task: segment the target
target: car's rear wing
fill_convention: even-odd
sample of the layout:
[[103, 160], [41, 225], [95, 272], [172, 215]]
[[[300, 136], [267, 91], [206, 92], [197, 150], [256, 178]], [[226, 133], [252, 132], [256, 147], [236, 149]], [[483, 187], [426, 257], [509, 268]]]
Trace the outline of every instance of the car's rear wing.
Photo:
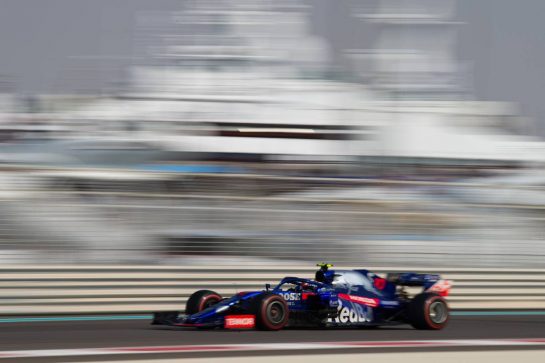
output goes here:
[[422, 274], [410, 272], [405, 273], [391, 273], [387, 274], [387, 279], [388, 281], [400, 286], [422, 286], [426, 292], [434, 292], [442, 296], [446, 296], [449, 294], [452, 283], [451, 281], [442, 279], [440, 275], [436, 274]]

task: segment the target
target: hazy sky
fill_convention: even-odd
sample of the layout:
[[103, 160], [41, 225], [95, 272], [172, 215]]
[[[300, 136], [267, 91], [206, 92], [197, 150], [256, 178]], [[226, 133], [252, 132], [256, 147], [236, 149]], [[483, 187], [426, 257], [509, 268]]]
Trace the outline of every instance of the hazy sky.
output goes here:
[[[22, 93], [93, 91], [121, 79], [137, 44], [134, 40], [135, 18], [139, 11], [179, 9], [184, 0], [0, 0], [0, 79], [8, 77], [16, 84], [16, 89]], [[457, 20], [465, 22], [460, 28], [458, 42], [458, 58], [472, 65], [474, 93], [477, 99], [515, 102], [519, 104], [523, 115], [533, 118], [539, 133], [545, 137], [545, 43], [544, 0], [457, 0]], [[377, 0], [307, 0], [312, 6], [311, 17], [313, 31], [327, 38], [336, 52], [344, 48], [371, 48], [374, 36], [373, 29], [350, 16], [350, 5], [372, 6]]]

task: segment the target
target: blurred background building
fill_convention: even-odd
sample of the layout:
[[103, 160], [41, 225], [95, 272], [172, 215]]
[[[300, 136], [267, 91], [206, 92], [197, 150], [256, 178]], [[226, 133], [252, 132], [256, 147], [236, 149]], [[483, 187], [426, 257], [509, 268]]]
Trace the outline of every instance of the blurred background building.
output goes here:
[[[250, 0], [177, 1], [173, 11], [140, 11], [133, 21], [133, 56], [115, 77], [108, 66], [118, 58], [99, 57], [98, 70], [113, 75], [108, 87], [92, 92], [25, 94], [17, 91], [17, 81], [7, 77], [0, 78], [0, 154], [3, 204], [0, 210], [0, 259], [7, 262], [178, 263], [231, 263], [318, 260], [367, 265], [544, 266], [545, 142], [528, 131], [533, 128], [514, 103], [478, 100], [473, 96], [473, 69], [457, 57], [457, 34], [465, 25], [456, 18], [456, 0], [362, 1], [348, 4], [347, 21], [363, 22], [373, 35], [368, 47], [339, 49], [339, 45], [315, 33], [310, 16], [319, 2]], [[71, 75], [86, 86], [85, 69], [79, 68]], [[93, 59], [82, 57], [79, 66]]]

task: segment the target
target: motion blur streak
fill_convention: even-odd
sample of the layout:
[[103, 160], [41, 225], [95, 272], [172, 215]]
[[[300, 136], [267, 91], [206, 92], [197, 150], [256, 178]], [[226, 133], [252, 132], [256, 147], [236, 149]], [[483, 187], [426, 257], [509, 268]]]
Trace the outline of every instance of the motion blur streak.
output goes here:
[[[183, 0], [161, 11], [159, 3], [140, 8], [131, 15], [132, 53], [125, 58], [118, 54], [74, 54], [60, 77], [65, 93], [26, 94], [18, 91], [21, 81], [0, 73], [0, 261], [5, 264], [195, 264], [229, 266], [251, 263], [269, 264], [310, 262], [326, 259], [336, 264], [480, 267], [544, 267], [545, 142], [532, 133], [532, 121], [521, 117], [516, 103], [479, 101], [472, 94], [471, 68], [458, 60], [456, 38], [465, 25], [458, 17], [456, 0], [378, 0], [360, 4], [338, 1], [345, 22], [365, 31], [365, 48], [349, 47], [317, 30], [315, 16], [329, 6], [318, 1], [286, 0]], [[88, 74], [112, 75], [108, 86], [99, 87]], [[109, 17], [100, 20], [105, 25], [116, 17], [105, 2], [96, 5]], [[106, 29], [113, 36], [123, 30]]]
[[[434, 331], [416, 331], [408, 327], [399, 327], [375, 329], [352, 329], [324, 330], [288, 329], [272, 334], [258, 331], [178, 330], [150, 329], [147, 321], [105, 321], [43, 322], [38, 325], [14, 323], [3, 325], [0, 334], [2, 349], [0, 354], [25, 355], [29, 361], [36, 360], [43, 361], [42, 356], [49, 354], [51, 362], [92, 360], [96, 352], [101, 353], [103, 361], [130, 359], [143, 358], [147, 359], [180, 358], [188, 359], [198, 357], [207, 359], [217, 357], [280, 356], [298, 354], [316, 354], [313, 349], [320, 349], [320, 354], [375, 353], [410, 352], [415, 351], [443, 352], [447, 351], [466, 352], [478, 350], [516, 350], [521, 352], [529, 350], [543, 350], [545, 340], [542, 327], [545, 320], [543, 316], [463, 317], [454, 316], [448, 327], [440, 332]], [[202, 351], [211, 346], [216, 347], [211, 351]]]
[[[65, 316], [43, 317], [24, 317], [0, 318], [0, 323], [29, 323], [52, 322], [81, 321], [94, 321], [139, 320], [151, 321], [153, 315], [101, 315], [99, 316]], [[451, 311], [451, 316], [536, 316], [545, 315], [545, 311], [523, 311]]]
[[509, 340], [440, 340], [418, 341], [388, 341], [360, 342], [356, 341], [344, 342], [295, 343], [280, 343], [215, 345], [194, 345], [138, 347], [120, 347], [98, 348], [39, 350], [7, 351], [0, 352], [0, 358], [58, 357], [71, 356], [77, 357], [99, 355], [147, 354], [199, 352], [233, 352], [256, 351], [278, 351], [317, 350], [339, 349], [343, 350], [351, 348], [417, 348], [426, 347], [430, 348], [445, 347], [490, 347], [499, 346], [503, 347], [522, 346], [545, 346], [545, 339], [529, 339]]

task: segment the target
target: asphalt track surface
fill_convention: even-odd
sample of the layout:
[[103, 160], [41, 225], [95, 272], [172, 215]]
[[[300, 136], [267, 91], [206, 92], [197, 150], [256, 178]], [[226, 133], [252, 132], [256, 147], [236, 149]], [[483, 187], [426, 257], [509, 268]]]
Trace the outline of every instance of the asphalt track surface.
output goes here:
[[[375, 329], [331, 329], [327, 330], [301, 329], [288, 329], [276, 332], [175, 329], [153, 327], [145, 320], [100, 321], [39, 322], [7, 323], [0, 324], [0, 351], [51, 349], [164, 346], [177, 345], [278, 343], [328, 342], [345, 341], [395, 341], [418, 340], [484, 339], [545, 338], [545, 316], [454, 316], [443, 331], [417, 331], [408, 326], [386, 327]], [[17, 360], [19, 362], [27, 361], [40, 362], [88, 361], [127, 359], [127, 356], [120, 355], [115, 357], [47, 357]], [[218, 356], [219, 353], [192, 353], [158, 353], [152, 358], [195, 357]], [[423, 349], [469, 350], [478, 348], [454, 348], [380, 348], [366, 349], [365, 352], [381, 352]], [[246, 353], [231, 353], [245, 355], [251, 354], [260, 355], [268, 352]], [[131, 359], [149, 359], [153, 356], [147, 355], [139, 358], [131, 357]], [[503, 349], [501, 346], [486, 349]], [[520, 349], [532, 349], [532, 347], [520, 347]], [[13, 360], [1, 359], [1, 363]], [[303, 350], [297, 354], [306, 354]], [[278, 351], [273, 354], [284, 354]], [[329, 353], [324, 349], [323, 354]]]

